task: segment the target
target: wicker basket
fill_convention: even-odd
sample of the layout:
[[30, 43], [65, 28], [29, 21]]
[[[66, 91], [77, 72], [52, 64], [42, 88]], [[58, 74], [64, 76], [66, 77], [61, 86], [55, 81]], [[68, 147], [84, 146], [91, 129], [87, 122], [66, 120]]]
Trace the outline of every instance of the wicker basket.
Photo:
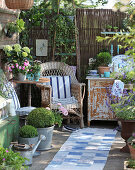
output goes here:
[[33, 0], [5, 0], [6, 6], [10, 9], [23, 9], [21, 10], [25, 9], [28, 9], [32, 7], [34, 2]]

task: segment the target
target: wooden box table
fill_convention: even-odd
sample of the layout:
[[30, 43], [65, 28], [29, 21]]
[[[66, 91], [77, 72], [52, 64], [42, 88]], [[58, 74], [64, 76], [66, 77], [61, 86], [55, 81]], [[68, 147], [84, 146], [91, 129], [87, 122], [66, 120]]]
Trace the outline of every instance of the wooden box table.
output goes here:
[[115, 120], [115, 116], [113, 112], [109, 109], [108, 104], [109, 106], [110, 102], [108, 95], [107, 95], [109, 87], [113, 85], [114, 79], [110, 78], [95, 78], [87, 76], [86, 78], [88, 81], [88, 126], [90, 126], [90, 121], [93, 120]]

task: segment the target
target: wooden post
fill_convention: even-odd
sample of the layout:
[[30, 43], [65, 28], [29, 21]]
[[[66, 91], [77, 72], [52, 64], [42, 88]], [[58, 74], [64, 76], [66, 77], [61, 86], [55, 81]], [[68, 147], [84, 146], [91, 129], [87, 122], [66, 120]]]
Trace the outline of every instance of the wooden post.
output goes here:
[[[79, 37], [79, 30], [78, 33], [76, 29], [75, 31], [75, 35], [76, 43], [76, 49], [77, 63], [77, 77], [80, 82], [80, 50]], [[74, 0], [73, 1], [73, 7], [75, 11], [75, 30], [77, 27], [77, 22], [76, 13]]]

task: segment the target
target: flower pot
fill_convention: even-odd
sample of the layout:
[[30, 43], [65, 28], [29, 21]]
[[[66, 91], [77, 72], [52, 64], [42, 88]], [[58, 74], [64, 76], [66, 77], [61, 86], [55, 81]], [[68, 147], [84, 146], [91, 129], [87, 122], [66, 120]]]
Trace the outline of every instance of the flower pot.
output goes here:
[[133, 85], [134, 84], [124, 84], [124, 89], [128, 89], [131, 90], [134, 88]]
[[38, 150], [42, 151], [43, 150], [47, 150], [51, 149], [52, 138], [54, 126], [46, 128], [37, 128], [38, 133], [39, 135], [43, 135], [47, 138], [46, 139], [45, 141], [41, 141], [37, 149]]
[[104, 72], [110, 72], [110, 67], [100, 66], [98, 68], [99, 74], [104, 74]]
[[124, 170], [134, 170], [134, 168], [128, 168], [128, 161], [124, 161]]
[[26, 73], [25, 75], [21, 73], [18, 73], [18, 78], [16, 78], [20, 81], [22, 81], [26, 80]]
[[125, 140], [126, 144], [122, 149], [120, 149], [121, 152], [125, 152], [129, 153], [129, 148], [127, 142], [128, 138], [133, 135], [132, 134], [134, 131], [135, 133], [135, 120], [120, 120], [122, 125], [121, 137]]
[[135, 148], [134, 148], [130, 145], [128, 145], [130, 152], [131, 159], [135, 160]]
[[40, 76], [40, 72], [36, 73], [34, 73], [34, 79], [35, 81], [39, 81]]
[[6, 6], [10, 9], [28, 9], [32, 7], [34, 2], [33, 0], [5, 0]]
[[36, 136], [38, 137], [29, 138], [25, 138], [19, 137], [18, 141], [19, 141], [20, 144], [28, 144], [28, 145], [32, 144], [36, 144], [38, 142], [38, 138], [40, 137]]

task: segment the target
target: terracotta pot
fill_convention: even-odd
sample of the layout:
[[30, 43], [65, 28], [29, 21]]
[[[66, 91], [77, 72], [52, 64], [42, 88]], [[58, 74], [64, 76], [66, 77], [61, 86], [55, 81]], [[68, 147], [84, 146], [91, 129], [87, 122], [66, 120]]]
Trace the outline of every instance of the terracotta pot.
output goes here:
[[131, 89], [132, 91], [133, 87], [133, 84], [125, 84], [124, 87], [124, 89], [129, 89], [130, 90]]
[[131, 159], [135, 160], [135, 148], [134, 148], [130, 145], [128, 145], [130, 152]]
[[132, 134], [134, 131], [135, 133], [135, 120], [120, 120], [122, 125], [121, 137], [125, 140], [126, 144], [122, 149], [120, 149], [121, 152], [125, 152], [129, 153], [129, 148], [127, 142], [128, 138], [133, 135]]
[[100, 66], [98, 68], [99, 74], [104, 74], [104, 72], [110, 72], [110, 67]]
[[33, 0], [5, 0], [6, 6], [10, 9], [28, 9], [32, 7], [34, 2]]

